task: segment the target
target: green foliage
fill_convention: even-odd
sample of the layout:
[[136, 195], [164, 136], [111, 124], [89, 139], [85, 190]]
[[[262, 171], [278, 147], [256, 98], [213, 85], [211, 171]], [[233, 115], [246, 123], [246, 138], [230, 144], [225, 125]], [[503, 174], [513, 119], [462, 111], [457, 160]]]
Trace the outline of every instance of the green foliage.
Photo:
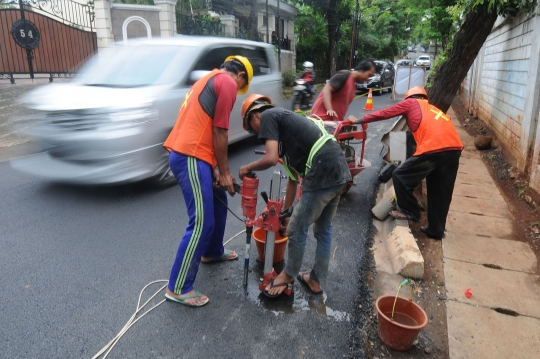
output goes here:
[[291, 87], [294, 85], [294, 81], [297, 76], [297, 75], [295, 71], [291, 69], [292, 70], [287, 70], [282, 72], [283, 84], [286, 87]]
[[448, 60], [448, 54], [451, 52], [452, 48], [452, 44], [451, 43], [433, 60], [430, 73], [426, 85], [427, 88], [430, 88], [432, 85], [431, 81], [435, 76], [440, 65], [444, 63]]
[[219, 36], [222, 32], [221, 21], [217, 18], [213, 18], [209, 15], [202, 15], [198, 14], [194, 16], [181, 14], [177, 12], [176, 14], [177, 22], [177, 33], [185, 35]]
[[299, 10], [295, 23], [295, 31], [298, 35], [296, 47], [297, 56], [296, 57], [296, 67], [301, 70], [303, 62], [308, 61], [313, 62], [317, 80], [324, 80], [329, 77], [328, 64], [329, 60], [327, 48], [329, 48], [327, 32], [327, 25], [325, 19], [321, 14], [313, 12], [313, 9], [305, 5], [297, 6]]

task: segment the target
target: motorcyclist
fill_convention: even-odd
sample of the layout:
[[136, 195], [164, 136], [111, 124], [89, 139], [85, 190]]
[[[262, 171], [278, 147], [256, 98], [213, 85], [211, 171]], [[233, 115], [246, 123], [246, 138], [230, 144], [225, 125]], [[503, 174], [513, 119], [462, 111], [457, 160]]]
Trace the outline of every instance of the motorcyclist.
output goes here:
[[303, 71], [301, 75], [300, 74], [300, 78], [306, 81], [305, 87], [306, 85], [306, 87], [309, 91], [311, 95], [311, 100], [315, 94], [314, 87], [315, 76], [315, 72], [313, 71], [313, 67], [314, 67], [313, 63], [306, 60], [303, 64]]

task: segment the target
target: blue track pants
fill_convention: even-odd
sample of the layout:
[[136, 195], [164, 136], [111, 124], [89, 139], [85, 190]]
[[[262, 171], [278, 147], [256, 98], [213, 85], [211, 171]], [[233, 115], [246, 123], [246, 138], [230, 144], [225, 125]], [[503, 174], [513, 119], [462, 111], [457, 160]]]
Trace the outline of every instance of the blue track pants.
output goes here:
[[182, 191], [187, 209], [189, 220], [185, 233], [181, 240], [171, 272], [168, 287], [172, 291], [177, 294], [183, 294], [191, 291], [196, 277], [201, 259], [201, 256], [215, 258], [222, 256], [224, 252], [223, 240], [227, 214], [227, 207], [216, 198], [217, 195], [226, 205], [227, 201], [225, 190], [214, 190], [212, 186], [213, 178], [213, 170], [211, 165], [201, 160], [174, 152], [171, 152], [169, 159], [170, 167]]

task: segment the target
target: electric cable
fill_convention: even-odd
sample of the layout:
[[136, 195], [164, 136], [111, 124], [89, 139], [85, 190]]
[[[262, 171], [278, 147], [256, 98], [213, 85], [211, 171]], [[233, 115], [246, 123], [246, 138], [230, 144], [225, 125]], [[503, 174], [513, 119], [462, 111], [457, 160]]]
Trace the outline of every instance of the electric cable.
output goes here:
[[236, 234], [225, 242], [223, 245], [224, 246], [226, 245], [233, 240], [233, 239], [246, 232], [246, 229], [245, 229], [240, 232]]
[[245, 220], [242, 219], [233, 212], [224, 201], [222, 201], [214, 192], [214, 196], [226, 207], [229, 212], [239, 220], [244, 223], [245, 223]]
[[[143, 308], [160, 292], [165, 289], [168, 283], [168, 280], [157, 280], [149, 283], [142, 289], [140, 293], [136, 311], [135, 312], [125, 325], [115, 337], [95, 355], [92, 359], [96, 359], [104, 354], [103, 359], [105, 359], [124, 334], [138, 321], [147, 314], [165, 302], [166, 300], [164, 299], [160, 302], [148, 310], [138, 318], [135, 320], [136, 317]], [[167, 283], [163, 286], [156, 292], [141, 306], [140, 305], [142, 295], [146, 288], [155, 283], [159, 283], [163, 282]]]
[[[141, 310], [158, 294], [165, 289], [168, 283], [168, 280], [157, 280], [149, 283], [141, 290], [137, 304], [137, 308], [135, 312], [116, 336], [95, 355], [91, 359], [98, 359], [103, 355], [102, 359], [106, 359], [107, 357], [114, 347], [126, 332], [137, 322], [141, 319], [147, 314], [151, 311], [155, 309], [166, 301], [166, 299], [164, 299], [149, 309], [136, 319], [135, 319]], [[157, 291], [140, 307], [141, 299], [142, 295], [146, 288], [153, 284], [162, 282], [166, 283]], [[225, 246], [235, 238], [242, 234], [246, 232], [245, 228], [244, 230], [236, 234], [227, 240], [223, 245]]]

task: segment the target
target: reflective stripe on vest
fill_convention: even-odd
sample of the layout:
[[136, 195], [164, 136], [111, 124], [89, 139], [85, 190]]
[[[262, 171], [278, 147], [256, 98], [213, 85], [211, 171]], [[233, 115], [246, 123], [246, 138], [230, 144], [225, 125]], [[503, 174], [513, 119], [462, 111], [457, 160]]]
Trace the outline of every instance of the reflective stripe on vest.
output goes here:
[[[328, 134], [323, 125], [321, 120], [316, 119], [308, 117], [306, 117], [310, 120], [318, 127], [321, 131], [322, 136], [317, 140], [310, 150], [310, 152], [306, 164], [306, 168], [305, 173], [299, 175], [303, 178], [309, 171], [312, 167], [312, 162], [314, 157], [317, 153], [323, 146], [326, 142], [330, 140], [337, 141], [333, 135]], [[283, 165], [290, 178], [293, 180], [297, 180], [292, 174], [287, 163], [286, 158], [283, 158]]]
[[446, 148], [454, 149], [463, 148], [459, 135], [451, 121], [451, 117], [436, 107], [432, 105], [426, 100], [420, 99], [416, 99], [420, 107], [422, 115], [422, 119], [417, 130], [412, 133], [417, 144], [417, 148], [414, 157], [426, 153], [442, 150]]

